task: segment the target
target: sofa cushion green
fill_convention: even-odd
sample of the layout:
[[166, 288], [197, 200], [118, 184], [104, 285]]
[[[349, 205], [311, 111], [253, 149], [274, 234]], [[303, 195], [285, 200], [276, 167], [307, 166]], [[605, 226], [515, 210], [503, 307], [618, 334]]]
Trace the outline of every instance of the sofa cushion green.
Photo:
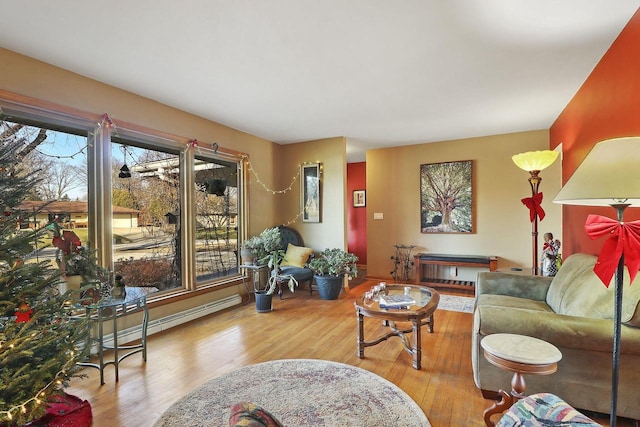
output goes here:
[[552, 312], [551, 308], [543, 301], [539, 301], [518, 297], [506, 295], [486, 294], [478, 295], [478, 306], [494, 306], [499, 307], [524, 309], [538, 311]]
[[[565, 315], [603, 319], [613, 319], [614, 313], [614, 280], [607, 289], [593, 270], [597, 257], [585, 254], [574, 254], [566, 259], [562, 267], [552, 281], [547, 294], [546, 302], [554, 312]], [[629, 286], [629, 274], [625, 267], [623, 290], [623, 307], [622, 322], [631, 326], [640, 326], [640, 279], [633, 286]]]

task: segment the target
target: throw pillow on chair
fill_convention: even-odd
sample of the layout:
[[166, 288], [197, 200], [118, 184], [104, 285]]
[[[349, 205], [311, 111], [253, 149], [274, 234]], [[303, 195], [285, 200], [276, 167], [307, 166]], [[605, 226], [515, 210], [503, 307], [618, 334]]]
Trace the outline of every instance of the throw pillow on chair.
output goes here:
[[290, 243], [289, 243], [281, 266], [293, 266], [302, 268], [304, 267], [313, 251], [313, 249], [305, 247], [296, 246]]

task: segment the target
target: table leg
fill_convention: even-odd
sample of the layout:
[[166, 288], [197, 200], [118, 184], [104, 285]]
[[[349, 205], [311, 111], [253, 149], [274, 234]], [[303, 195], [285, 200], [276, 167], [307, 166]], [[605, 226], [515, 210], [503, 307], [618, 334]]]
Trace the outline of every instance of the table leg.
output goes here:
[[418, 370], [422, 369], [421, 368], [421, 333], [422, 320], [418, 318], [412, 320], [413, 330], [413, 363], [413, 367]]
[[525, 380], [523, 374], [520, 372], [515, 372], [513, 377], [511, 383], [512, 388], [511, 393], [515, 400], [518, 400], [525, 397], [524, 393], [526, 388]]
[[112, 315], [113, 317], [113, 341], [114, 361], [115, 377], [115, 381], [118, 382], [119, 380], [119, 365], [118, 342], [117, 319], [117, 311], [114, 307]]
[[364, 316], [357, 310], [357, 353], [359, 358], [364, 358]]
[[147, 334], [149, 315], [148, 308], [145, 300], [142, 307], [143, 309], [143, 319], [141, 336], [142, 352], [143, 361], [147, 362]]
[[495, 423], [491, 419], [492, 416], [496, 414], [502, 414], [512, 406], [514, 402], [513, 397], [509, 394], [504, 391], [505, 390], [500, 390], [499, 393], [501, 397], [501, 400], [495, 403], [484, 411], [483, 415], [486, 427], [494, 427]]
[[521, 372], [515, 372], [512, 378], [511, 384], [512, 388], [511, 393], [507, 393], [503, 390], [498, 391], [501, 397], [500, 401], [495, 403], [484, 411], [484, 416], [485, 424], [489, 427], [496, 426], [490, 418], [495, 414], [501, 414], [508, 410], [515, 402], [525, 397], [524, 393], [526, 388], [525, 378]]
[[98, 354], [99, 360], [100, 380], [100, 384], [104, 386], [104, 369], [105, 365], [104, 360], [104, 340], [103, 319], [102, 321], [103, 314], [103, 310], [101, 307], [98, 311]]

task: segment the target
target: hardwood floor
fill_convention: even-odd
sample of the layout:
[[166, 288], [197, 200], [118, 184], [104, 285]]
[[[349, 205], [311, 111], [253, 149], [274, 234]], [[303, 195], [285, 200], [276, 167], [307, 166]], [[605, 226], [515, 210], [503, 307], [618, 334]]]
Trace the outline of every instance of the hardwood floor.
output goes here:
[[[133, 355], [120, 365], [120, 382], [115, 384], [113, 367], [106, 367], [104, 385], [100, 386], [97, 369], [86, 368], [82, 371], [88, 378], [72, 380], [68, 392], [91, 402], [94, 418], [93, 427], [151, 427], [156, 419], [177, 399], [211, 379], [247, 365], [275, 359], [296, 358], [325, 359], [361, 367], [377, 374], [398, 385], [420, 405], [434, 427], [453, 426], [483, 426], [482, 412], [492, 402], [483, 399], [473, 380], [470, 356], [472, 319], [471, 314], [439, 310], [435, 312], [435, 333], [429, 334], [423, 329], [423, 347], [422, 369], [418, 371], [412, 368], [412, 357], [404, 351], [399, 339], [393, 338], [365, 350], [365, 359], [359, 359], [356, 354], [356, 318], [353, 303], [355, 296], [369, 288], [372, 283], [365, 283], [344, 293], [337, 301], [321, 301], [315, 292], [311, 297], [306, 289], [300, 289], [294, 294], [286, 292], [283, 300], [274, 299], [274, 312], [257, 314], [253, 302], [211, 315], [148, 337], [148, 363], [142, 363], [140, 355]], [[378, 320], [365, 318], [366, 337], [372, 337], [382, 332], [384, 328]], [[461, 294], [465, 292], [446, 292]]]

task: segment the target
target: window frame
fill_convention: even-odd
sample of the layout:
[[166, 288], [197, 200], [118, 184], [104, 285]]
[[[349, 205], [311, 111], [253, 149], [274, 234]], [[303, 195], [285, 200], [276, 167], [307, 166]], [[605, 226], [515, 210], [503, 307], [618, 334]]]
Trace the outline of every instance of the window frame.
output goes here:
[[246, 234], [248, 222], [248, 191], [246, 187], [247, 155], [233, 150], [223, 149], [216, 143], [210, 144], [121, 121], [114, 122], [105, 114], [100, 116], [69, 107], [16, 94], [0, 89], [0, 115], [4, 119], [79, 135], [86, 133], [88, 141], [95, 139], [98, 144], [89, 144], [87, 152], [89, 208], [89, 239], [98, 251], [98, 261], [100, 265], [113, 269], [113, 246], [111, 183], [111, 145], [120, 139], [134, 141], [142, 147], [179, 154], [180, 182], [179, 193], [182, 250], [182, 286], [163, 292], [159, 296], [150, 297], [149, 301], [179, 298], [185, 294], [237, 283], [242, 280], [242, 271], [196, 284], [195, 253], [195, 155], [203, 156], [238, 164], [238, 248]]

